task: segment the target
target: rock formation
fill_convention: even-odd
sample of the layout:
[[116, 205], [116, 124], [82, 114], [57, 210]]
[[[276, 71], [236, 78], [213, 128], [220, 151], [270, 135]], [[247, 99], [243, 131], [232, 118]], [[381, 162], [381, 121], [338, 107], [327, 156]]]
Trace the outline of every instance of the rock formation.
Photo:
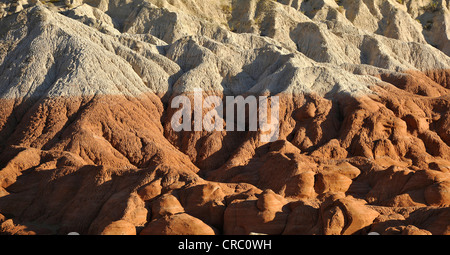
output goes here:
[[[266, 234], [277, 235], [352, 235], [369, 233], [415, 235], [450, 234], [450, 0], [313, 0], [174, 0], [77, 0], [65, 1], [1, 0], [0, 5], [0, 234], [65, 234], [70, 233], [114, 235]], [[259, 138], [262, 131], [174, 131], [171, 121], [176, 112], [170, 105], [179, 94], [190, 97], [197, 89], [217, 97], [260, 95], [279, 98], [279, 135], [277, 141], [268, 143]]]

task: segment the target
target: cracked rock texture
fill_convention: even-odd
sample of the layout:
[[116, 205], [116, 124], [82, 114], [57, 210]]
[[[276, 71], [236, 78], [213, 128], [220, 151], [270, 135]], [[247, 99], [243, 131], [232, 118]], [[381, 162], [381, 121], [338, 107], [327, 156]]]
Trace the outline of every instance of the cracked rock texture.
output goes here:
[[[277, 0], [70, 0], [66, 1], [0, 0], [0, 233], [13, 235], [78, 233], [112, 235], [227, 235], [255, 233], [277, 235], [358, 235], [370, 233], [409, 235], [450, 234], [450, 0]], [[216, 96], [260, 95], [279, 96], [280, 133], [277, 142], [265, 143], [260, 140], [260, 132], [192, 131], [174, 132], [170, 120], [177, 110], [169, 107], [177, 94], [189, 96], [197, 88]]]

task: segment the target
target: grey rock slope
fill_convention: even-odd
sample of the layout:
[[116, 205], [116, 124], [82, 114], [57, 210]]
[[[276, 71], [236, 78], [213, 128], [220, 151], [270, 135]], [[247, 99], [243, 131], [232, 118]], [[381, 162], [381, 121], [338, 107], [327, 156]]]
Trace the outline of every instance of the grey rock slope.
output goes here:
[[[436, 25], [427, 30], [414, 19], [431, 15], [435, 18], [439, 16], [448, 17], [446, 3], [439, 4], [439, 11], [428, 10], [427, 4], [407, 3], [402, 5], [393, 1], [341, 1], [339, 6], [335, 1], [307, 1], [294, 3], [282, 1], [208, 1], [208, 4], [194, 1], [176, 1], [171, 4], [165, 1], [109, 1], [88, 1], [84, 4], [76, 1], [49, 7], [39, 3], [37, 7], [23, 4], [27, 9], [15, 15], [2, 19], [2, 28], [16, 28], [2, 32], [2, 69], [11, 69], [2, 73], [3, 86], [1, 92], [3, 98], [19, 97], [40, 93], [56, 96], [96, 93], [128, 93], [135, 94], [150, 91], [165, 95], [171, 92], [173, 87], [180, 92], [195, 87], [228, 93], [259, 92], [266, 90], [274, 92], [317, 92], [323, 96], [331, 91], [367, 92], [365, 87], [378, 83], [375, 79], [365, 76], [385, 72], [411, 70], [440, 70], [449, 68], [450, 60], [445, 54], [445, 44], [441, 31], [432, 31], [446, 28]], [[441, 51], [431, 46], [434, 36], [440, 38]], [[96, 65], [106, 68], [98, 70]], [[33, 57], [39, 60], [26, 59]]]

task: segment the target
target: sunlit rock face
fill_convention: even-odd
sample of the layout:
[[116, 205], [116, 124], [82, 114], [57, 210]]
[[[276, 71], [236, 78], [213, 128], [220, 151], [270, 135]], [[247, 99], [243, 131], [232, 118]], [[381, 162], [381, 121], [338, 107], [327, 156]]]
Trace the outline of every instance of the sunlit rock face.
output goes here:
[[[110, 0], [32, 1], [0, 1], [0, 234], [34, 234], [177, 235], [245, 235], [253, 233], [276, 235], [355, 235], [372, 233], [414, 235], [450, 233], [450, 48], [449, 43], [450, 1], [344, 0], [278, 0], [152, 0], [128, 1]], [[261, 126], [251, 131], [251, 122], [262, 119], [249, 104], [232, 112], [227, 111], [227, 97], [247, 99], [262, 98], [277, 105], [276, 138], [266, 142]], [[197, 121], [211, 112], [206, 99], [211, 96], [220, 99], [224, 113], [220, 128], [208, 130]], [[175, 131], [173, 119], [181, 113], [175, 101], [185, 97], [184, 112], [189, 130]], [[244, 112], [243, 130], [230, 128], [235, 120], [226, 116]], [[261, 102], [254, 109], [262, 109]]]

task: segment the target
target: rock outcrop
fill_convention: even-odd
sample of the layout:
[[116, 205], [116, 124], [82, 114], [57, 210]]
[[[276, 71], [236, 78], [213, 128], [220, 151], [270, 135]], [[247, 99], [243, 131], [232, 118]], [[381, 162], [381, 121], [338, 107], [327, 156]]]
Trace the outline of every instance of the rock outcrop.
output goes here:
[[[41, 1], [0, 1], [0, 234], [65, 234], [70, 233], [114, 235], [201, 235], [258, 233], [276, 235], [352, 235], [369, 233], [413, 235], [450, 234], [450, 53], [449, 38], [450, 2], [445, 0], [340, 0], [295, 1], [289, 0], [137, 0], [101, 0]], [[178, 95], [190, 98], [199, 89], [224, 101], [226, 96], [265, 96], [279, 99], [279, 133], [276, 141], [268, 143], [261, 139], [262, 130], [249, 131], [250, 116], [244, 131], [175, 131], [171, 121], [178, 109], [170, 107]]]

